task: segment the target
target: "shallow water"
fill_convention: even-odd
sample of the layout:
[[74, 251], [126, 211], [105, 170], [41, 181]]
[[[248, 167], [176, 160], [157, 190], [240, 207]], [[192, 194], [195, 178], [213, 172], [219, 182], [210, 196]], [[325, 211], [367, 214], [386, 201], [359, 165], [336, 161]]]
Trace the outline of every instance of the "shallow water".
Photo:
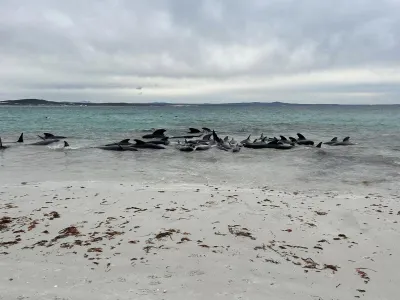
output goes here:
[[[277, 189], [296, 190], [369, 190], [396, 192], [400, 189], [400, 106], [293, 106], [277, 107], [254, 105], [239, 106], [184, 106], [162, 107], [0, 107], [0, 134], [4, 141], [15, 141], [20, 133], [24, 131], [26, 143], [37, 141], [36, 134], [48, 132], [67, 136], [72, 149], [64, 150], [60, 144], [40, 147], [36, 146], [16, 145], [0, 153], [0, 184], [13, 184], [26, 181], [31, 182], [77, 180], [88, 181], [121, 181], [147, 185], [160, 183], [167, 184], [204, 183], [246, 187], [266, 186]], [[343, 138], [349, 135], [357, 145], [349, 147], [325, 147], [321, 150], [300, 146], [288, 151], [243, 149], [239, 154], [227, 153], [214, 148], [209, 151], [192, 153], [182, 153], [170, 146], [165, 150], [143, 150], [136, 152], [109, 152], [89, 147], [120, 140], [124, 138], [137, 138], [154, 128], [168, 128], [167, 135], [177, 135], [185, 133], [188, 127], [204, 127], [215, 128], [221, 136], [229, 135], [239, 141], [251, 134], [256, 138], [262, 133], [268, 136], [295, 136], [298, 131], [317, 142], [330, 140], [334, 135]]]

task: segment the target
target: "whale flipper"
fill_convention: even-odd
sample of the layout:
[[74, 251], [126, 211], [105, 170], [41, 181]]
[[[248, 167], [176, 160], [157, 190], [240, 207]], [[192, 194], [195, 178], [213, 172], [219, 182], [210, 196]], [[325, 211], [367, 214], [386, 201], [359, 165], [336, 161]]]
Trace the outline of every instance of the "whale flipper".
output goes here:
[[23, 143], [24, 142], [23, 138], [23, 134], [22, 132], [18, 140], [17, 139], [17, 143]]
[[315, 147], [320, 148], [321, 148], [322, 144], [322, 142], [321, 142]]
[[37, 135], [40, 139], [45, 140], [45, 137], [43, 137], [39, 135]]
[[306, 140], [305, 136], [300, 133], [297, 133], [297, 137], [298, 136], [300, 140]]

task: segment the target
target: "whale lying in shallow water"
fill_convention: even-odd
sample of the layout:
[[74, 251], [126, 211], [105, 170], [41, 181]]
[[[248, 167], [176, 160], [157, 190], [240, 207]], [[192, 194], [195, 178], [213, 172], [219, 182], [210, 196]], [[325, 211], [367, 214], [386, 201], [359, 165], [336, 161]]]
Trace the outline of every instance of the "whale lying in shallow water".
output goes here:
[[346, 146], [355, 145], [354, 143], [350, 142], [350, 137], [347, 137], [342, 140], [344, 141], [334, 143], [334, 144], [331, 145], [333, 146]]

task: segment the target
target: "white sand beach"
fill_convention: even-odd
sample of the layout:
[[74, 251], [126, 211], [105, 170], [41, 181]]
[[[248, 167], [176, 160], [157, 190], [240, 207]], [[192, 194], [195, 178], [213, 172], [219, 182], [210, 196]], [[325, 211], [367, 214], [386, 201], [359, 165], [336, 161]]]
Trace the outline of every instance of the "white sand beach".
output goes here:
[[229, 299], [398, 299], [400, 259], [399, 253], [400, 233], [399, 229], [400, 213], [399, 196], [384, 196], [368, 193], [364, 195], [328, 193], [318, 194], [276, 191], [269, 188], [237, 189], [231, 187], [203, 185], [140, 187], [124, 183], [94, 182], [28, 183], [2, 186], [0, 196], [0, 299]]

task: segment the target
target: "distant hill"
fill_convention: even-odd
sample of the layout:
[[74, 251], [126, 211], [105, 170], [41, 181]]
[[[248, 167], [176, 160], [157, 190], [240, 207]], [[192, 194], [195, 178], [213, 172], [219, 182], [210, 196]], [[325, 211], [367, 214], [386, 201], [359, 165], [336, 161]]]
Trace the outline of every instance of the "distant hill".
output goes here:
[[0, 105], [8, 105], [31, 106], [159, 106], [192, 105], [197, 106], [202, 105], [209, 106], [207, 105], [219, 106], [223, 105], [224, 106], [228, 105], [233, 106], [246, 106], [251, 105], [274, 106], [301, 105], [305, 104], [295, 104], [279, 102], [265, 103], [267, 102], [253, 102], [231, 103], [205, 103], [201, 104], [195, 103], [171, 103], [163, 102], [141, 103], [126, 103], [122, 102], [116, 103], [112, 102], [104, 103], [94, 103], [89, 101], [73, 102], [64, 102], [52, 101], [40, 99], [20, 99], [16, 100], [10, 100], [0, 101]]
[[93, 103], [88, 101], [76, 102], [67, 102], [61, 101], [63, 102], [45, 100], [41, 99], [20, 99], [16, 100], [10, 100], [0, 101], [0, 105], [4, 105], [27, 106], [161, 106], [170, 105], [172, 104], [160, 102], [152, 103], [125, 103], [121, 102], [117, 103]]
[[[52, 101], [40, 99], [20, 99], [16, 100], [8, 100], [0, 101], [0, 105], [29, 106], [175, 106], [179, 105], [190, 106], [255, 106], [270, 106], [274, 107], [287, 106], [372, 106], [370, 105], [357, 105], [335, 104], [305, 104], [295, 103], [273, 102], [252, 102], [230, 103], [205, 103], [201, 104], [195, 103], [171, 103], [163, 102], [141, 103], [130, 103], [120, 102], [116, 103], [112, 102], [102, 103], [94, 103], [89, 101], [73, 102], [64, 102]], [[373, 106], [400, 106], [400, 104], [390, 104], [386, 105], [382, 104], [377, 104]]]
[[296, 105], [294, 104], [284, 103], [280, 102], [276, 102], [268, 103], [258, 102], [228, 103], [224, 103], [216, 104], [208, 103], [200, 104], [180, 103], [178, 104], [162, 102], [144, 103], [126, 103], [122, 102], [116, 103], [111, 102], [107, 103], [95, 103], [87, 101], [75, 102], [64, 102], [52, 101], [40, 99], [19, 99], [17, 100], [10, 100], [0, 101], [0, 105], [14, 105], [25, 106], [23, 105], [32, 106], [94, 106], [161, 106], [184, 105], [231, 105], [235, 106], [256, 105], [281, 106], [290, 105]]

